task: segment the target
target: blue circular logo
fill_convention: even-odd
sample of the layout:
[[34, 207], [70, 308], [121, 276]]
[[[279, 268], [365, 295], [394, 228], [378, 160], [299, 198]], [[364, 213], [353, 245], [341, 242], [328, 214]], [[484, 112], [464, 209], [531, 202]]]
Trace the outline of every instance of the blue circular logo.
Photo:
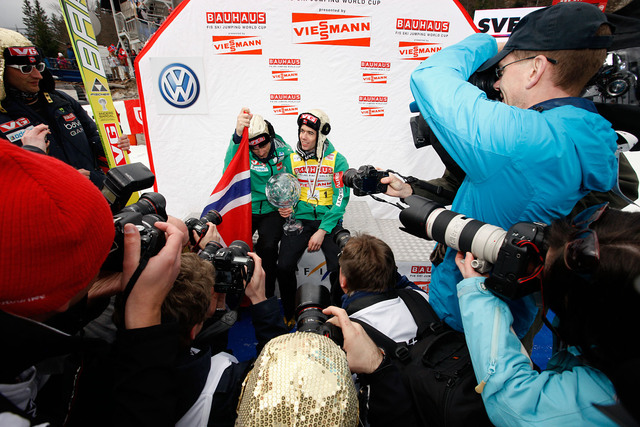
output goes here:
[[200, 85], [195, 73], [190, 68], [183, 64], [173, 63], [166, 66], [160, 74], [159, 81], [159, 88], [163, 98], [171, 105], [177, 108], [187, 108], [194, 104], [198, 98], [200, 89]]

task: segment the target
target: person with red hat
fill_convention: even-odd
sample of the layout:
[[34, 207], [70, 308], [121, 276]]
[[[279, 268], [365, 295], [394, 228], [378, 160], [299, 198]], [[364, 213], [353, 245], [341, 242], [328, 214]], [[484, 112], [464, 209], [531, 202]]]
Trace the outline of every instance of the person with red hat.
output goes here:
[[[75, 332], [103, 310], [111, 296], [122, 291], [139, 267], [141, 245], [139, 232], [133, 224], [126, 224], [124, 231], [124, 256], [122, 273], [99, 276], [101, 267], [112, 247], [115, 234], [111, 210], [105, 198], [90, 181], [59, 160], [0, 141], [0, 182], [0, 196], [2, 200], [0, 246], [0, 335], [2, 342], [2, 361], [0, 365], [0, 419], [27, 422], [74, 420], [74, 413], [82, 408], [85, 379], [91, 377], [89, 354], [106, 355], [101, 344], [85, 340]], [[125, 305], [125, 329], [120, 331], [112, 350], [114, 387], [102, 391], [111, 414], [100, 423], [115, 425], [138, 425], [141, 420], [162, 425], [172, 416], [173, 388], [170, 371], [176, 352], [175, 345], [179, 338], [178, 329], [171, 325], [161, 325], [161, 306], [179, 271], [183, 235], [174, 225], [156, 222], [156, 227], [166, 233], [166, 244], [133, 281], [133, 286]], [[81, 356], [83, 370], [64, 370], [59, 375], [50, 360], [66, 360], [64, 367], [78, 367], [72, 362]], [[41, 140], [45, 130], [39, 129], [29, 136]], [[60, 386], [65, 378], [72, 380], [74, 388]]]

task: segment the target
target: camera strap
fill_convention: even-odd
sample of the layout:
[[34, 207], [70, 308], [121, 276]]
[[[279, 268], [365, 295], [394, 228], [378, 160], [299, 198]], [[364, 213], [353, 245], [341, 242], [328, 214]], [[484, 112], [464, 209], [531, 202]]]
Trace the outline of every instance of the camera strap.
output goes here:
[[142, 272], [146, 266], [150, 258], [147, 250], [141, 256], [140, 262], [139, 262], [138, 266], [129, 280], [123, 292], [123, 298], [126, 303], [126, 301]]

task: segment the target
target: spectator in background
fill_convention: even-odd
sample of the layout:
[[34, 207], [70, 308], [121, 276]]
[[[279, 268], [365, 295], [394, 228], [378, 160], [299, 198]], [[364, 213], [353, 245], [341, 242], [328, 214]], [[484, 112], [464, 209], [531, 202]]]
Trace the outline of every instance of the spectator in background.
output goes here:
[[[41, 123], [48, 125], [50, 133], [47, 138], [49, 142], [47, 154], [61, 160], [74, 167], [82, 174], [91, 180], [100, 189], [106, 176], [103, 169], [109, 168], [96, 125], [77, 101], [65, 93], [55, 90], [55, 83], [51, 74], [47, 69], [37, 48], [22, 35], [13, 31], [0, 28], [0, 49], [4, 59], [0, 64], [0, 106], [0, 123], [13, 123], [13, 126], [0, 128], [0, 134], [14, 144], [22, 146], [21, 139], [25, 131]], [[118, 142], [120, 149], [129, 149], [129, 138], [123, 135]]]
[[71, 43], [67, 43], [66, 52], [68, 60], [69, 58], [73, 63], [75, 60], [75, 54], [73, 49]]

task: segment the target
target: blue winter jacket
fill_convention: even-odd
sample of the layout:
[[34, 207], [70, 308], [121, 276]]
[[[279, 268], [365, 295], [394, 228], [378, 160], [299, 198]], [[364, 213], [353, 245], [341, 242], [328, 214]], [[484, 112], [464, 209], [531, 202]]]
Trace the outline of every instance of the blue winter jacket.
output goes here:
[[554, 354], [545, 371], [539, 373], [532, 368], [531, 360], [523, 349], [520, 341], [511, 329], [513, 317], [505, 302], [494, 295], [484, 287], [484, 277], [473, 277], [462, 281], [457, 285], [462, 321], [476, 377], [481, 386], [483, 381], [482, 398], [491, 421], [498, 426], [607, 426], [616, 424], [592, 405], [613, 405], [615, 392], [612, 384], [601, 371], [580, 363], [572, 353], [565, 351]]
[[[452, 205], [452, 210], [505, 229], [518, 222], [550, 222], [569, 213], [579, 199], [591, 191], [607, 191], [613, 187], [617, 179], [616, 136], [609, 122], [592, 110], [565, 105], [543, 111], [527, 110], [488, 100], [485, 93], [467, 81], [471, 74], [484, 62], [498, 52], [495, 40], [487, 34], [475, 34], [462, 41], [435, 54], [426, 60], [411, 75], [411, 89], [421, 113], [446, 150], [466, 174]], [[443, 263], [433, 269], [430, 302], [439, 316], [455, 329], [463, 330], [455, 285], [463, 278], [454, 263], [455, 251], [448, 249]], [[531, 297], [508, 303], [514, 315], [514, 328], [520, 338], [525, 334], [533, 320], [536, 310]], [[589, 101], [583, 100], [583, 104], [593, 106]]]

